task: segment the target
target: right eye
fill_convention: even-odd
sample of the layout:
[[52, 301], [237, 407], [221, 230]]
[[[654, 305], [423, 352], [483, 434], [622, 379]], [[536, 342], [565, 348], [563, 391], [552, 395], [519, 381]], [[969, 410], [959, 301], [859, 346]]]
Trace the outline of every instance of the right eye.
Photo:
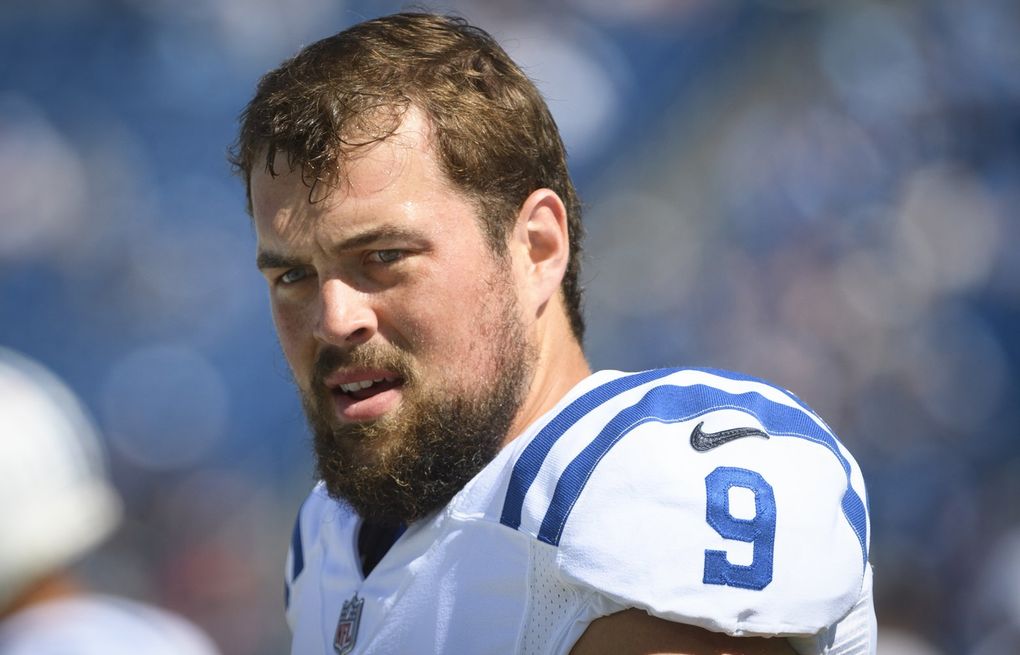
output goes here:
[[289, 269], [279, 276], [278, 281], [284, 285], [289, 285], [297, 283], [308, 276], [309, 272], [307, 268], [302, 267], [298, 268]]

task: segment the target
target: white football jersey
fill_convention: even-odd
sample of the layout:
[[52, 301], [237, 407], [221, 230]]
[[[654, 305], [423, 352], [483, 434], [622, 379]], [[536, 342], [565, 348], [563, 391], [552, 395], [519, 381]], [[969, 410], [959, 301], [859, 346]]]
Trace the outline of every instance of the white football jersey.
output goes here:
[[785, 636], [801, 654], [874, 654], [876, 632], [868, 557], [869, 523], [864, 483], [858, 465], [825, 424], [793, 395], [759, 380], [713, 369], [664, 369], [632, 374], [606, 370], [588, 377], [509, 445], [440, 511], [408, 528], [367, 576], [362, 576], [357, 545], [360, 519], [349, 507], [330, 498], [319, 484], [300, 510], [286, 566], [288, 609], [294, 655], [419, 653], [566, 654], [593, 619], [632, 607], [658, 617], [736, 636]]

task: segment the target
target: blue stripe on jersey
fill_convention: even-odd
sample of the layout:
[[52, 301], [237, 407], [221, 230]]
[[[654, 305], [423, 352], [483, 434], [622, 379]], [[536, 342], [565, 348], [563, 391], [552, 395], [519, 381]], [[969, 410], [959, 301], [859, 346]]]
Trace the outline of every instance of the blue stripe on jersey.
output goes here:
[[302, 572], [304, 566], [303, 549], [300, 526], [301, 512], [299, 510], [292, 534], [291, 548], [292, 556], [292, 569], [291, 582], [297, 579], [298, 575]]
[[837, 457], [847, 475], [847, 488], [842, 501], [842, 509], [861, 545], [863, 558], [867, 563], [866, 530], [866, 513], [863, 502], [850, 484], [851, 467], [832, 436], [801, 410], [773, 401], [754, 391], [734, 394], [706, 385], [699, 384], [684, 387], [663, 385], [650, 390], [639, 402], [619, 412], [564, 470], [556, 486], [550, 506], [543, 520], [538, 536], [541, 541], [557, 546], [565, 524], [586, 483], [601, 460], [615, 444], [637, 427], [651, 421], [669, 423], [685, 421], [720, 409], [733, 409], [753, 415], [770, 435], [802, 438], [824, 446]]
[[517, 460], [511, 475], [500, 522], [516, 530], [520, 525], [524, 498], [536, 478], [545, 459], [560, 436], [591, 411], [619, 394], [646, 383], [671, 374], [681, 369], [657, 369], [620, 377], [590, 390], [577, 398], [552, 419], [525, 448]]
[[695, 368], [686, 369], [704, 372], [719, 377], [736, 381], [749, 381], [758, 383], [777, 390], [787, 396], [808, 413], [821, 420], [813, 410], [793, 393], [774, 384], [764, 379], [749, 375], [720, 369], [710, 368]]

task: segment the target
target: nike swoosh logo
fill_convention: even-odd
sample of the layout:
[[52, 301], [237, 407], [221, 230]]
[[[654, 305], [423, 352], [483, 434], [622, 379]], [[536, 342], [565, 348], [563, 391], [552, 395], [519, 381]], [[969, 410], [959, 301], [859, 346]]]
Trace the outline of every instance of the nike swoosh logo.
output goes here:
[[705, 422], [700, 422], [691, 433], [690, 444], [695, 451], [705, 452], [731, 441], [745, 437], [756, 436], [768, 439], [768, 434], [756, 428], [745, 427], [735, 428], [714, 432], [705, 432], [701, 430]]

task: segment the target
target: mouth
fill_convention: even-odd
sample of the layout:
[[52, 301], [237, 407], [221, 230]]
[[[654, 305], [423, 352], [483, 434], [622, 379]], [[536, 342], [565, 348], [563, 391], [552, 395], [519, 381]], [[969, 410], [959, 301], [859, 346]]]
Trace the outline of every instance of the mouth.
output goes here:
[[396, 387], [401, 383], [399, 378], [393, 377], [385, 377], [374, 379], [368, 379], [340, 384], [332, 388], [334, 394], [345, 394], [356, 400], [363, 400], [371, 397], [375, 395]]
[[332, 397], [336, 415], [338, 419], [345, 422], [373, 420], [379, 418], [399, 404], [404, 383], [403, 378], [391, 372], [383, 371], [340, 371], [326, 378], [324, 382]]

